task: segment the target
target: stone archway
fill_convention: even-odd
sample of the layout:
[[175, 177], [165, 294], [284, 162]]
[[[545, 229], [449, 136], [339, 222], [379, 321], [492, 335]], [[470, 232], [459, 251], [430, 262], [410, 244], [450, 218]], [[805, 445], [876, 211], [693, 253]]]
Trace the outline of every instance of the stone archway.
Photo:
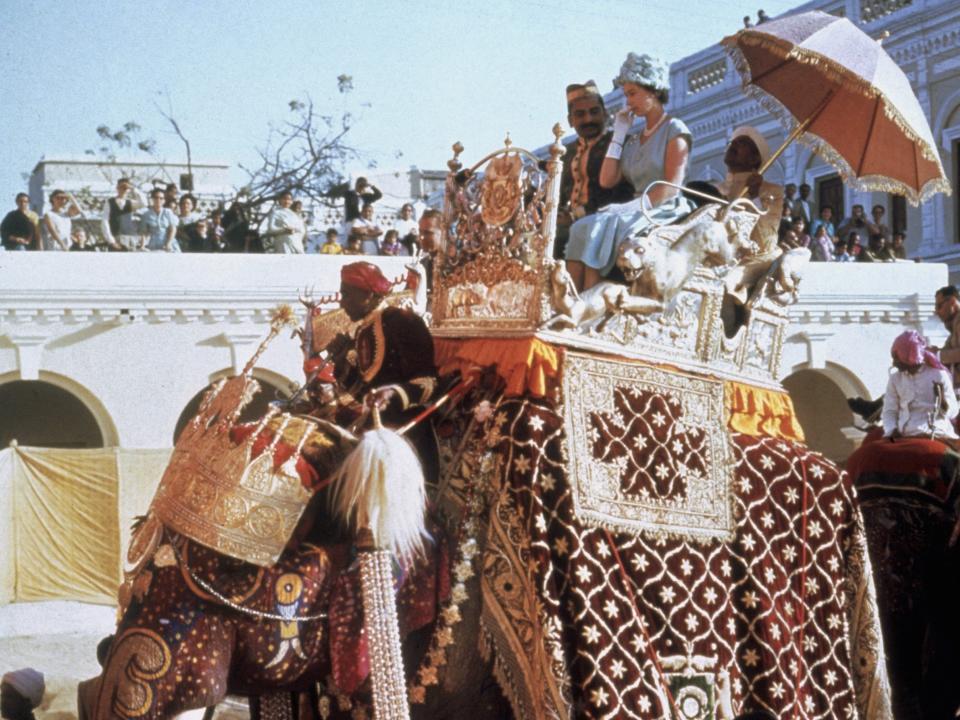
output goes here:
[[[284, 400], [290, 398], [290, 388], [289, 383], [284, 383], [279, 375], [272, 373], [254, 371], [254, 376], [262, 387], [240, 414], [239, 422], [247, 422], [262, 417], [266, 412], [271, 401]], [[173, 444], [175, 444], [180, 434], [189, 421], [196, 415], [204, 396], [219, 380], [218, 378], [201, 390], [186, 404], [177, 421], [173, 435]]]
[[855, 448], [854, 443], [849, 434], [854, 422], [854, 417], [846, 402], [848, 394], [829, 374], [821, 370], [802, 368], [783, 379], [783, 385], [790, 395], [799, 421], [804, 431], [808, 445], [842, 466]]
[[15, 440], [22, 446], [65, 448], [97, 448], [112, 444], [102, 429], [95, 414], [77, 394], [46, 380], [17, 380], [0, 384], [0, 447], [5, 447]]

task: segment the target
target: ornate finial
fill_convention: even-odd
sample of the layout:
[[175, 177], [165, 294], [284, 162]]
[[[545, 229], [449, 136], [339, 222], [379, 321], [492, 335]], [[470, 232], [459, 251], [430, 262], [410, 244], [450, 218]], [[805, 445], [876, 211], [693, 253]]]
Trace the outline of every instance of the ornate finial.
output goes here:
[[248, 361], [241, 374], [249, 376], [260, 357], [267, 347], [282, 329], [287, 325], [292, 325], [297, 323], [297, 318], [291, 306], [287, 304], [280, 304], [274, 310], [271, 318], [270, 331], [267, 336], [261, 343], [254, 354]]
[[504, 140], [504, 147], [506, 148], [510, 148], [512, 144], [512, 140], [511, 140], [509, 131], [508, 131]]
[[274, 309], [271, 321], [271, 327], [276, 327], [279, 331], [286, 325], [294, 324], [298, 321], [292, 307], [288, 304], [284, 303], [279, 305]]
[[462, 166], [459, 160], [459, 156], [464, 150], [464, 146], [458, 141], [453, 144], [452, 148], [454, 152], [453, 158], [447, 162], [449, 170], [454, 173], [458, 172]]
[[556, 122], [552, 129], [555, 139], [554, 143], [550, 146], [550, 153], [553, 159], [558, 159], [563, 153], [565, 149], [561, 140], [563, 133], [562, 126]]

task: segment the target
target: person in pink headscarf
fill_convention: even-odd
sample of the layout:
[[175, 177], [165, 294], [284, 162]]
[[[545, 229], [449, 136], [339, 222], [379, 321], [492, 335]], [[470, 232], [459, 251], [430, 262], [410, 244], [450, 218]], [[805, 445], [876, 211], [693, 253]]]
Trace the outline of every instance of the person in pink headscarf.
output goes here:
[[885, 437], [892, 440], [901, 437], [926, 437], [946, 439], [958, 439], [952, 423], [960, 410], [949, 374], [934, 353], [928, 349], [925, 339], [915, 331], [909, 330], [900, 334], [893, 343], [891, 353], [896, 372], [890, 376], [883, 402], [882, 420]]

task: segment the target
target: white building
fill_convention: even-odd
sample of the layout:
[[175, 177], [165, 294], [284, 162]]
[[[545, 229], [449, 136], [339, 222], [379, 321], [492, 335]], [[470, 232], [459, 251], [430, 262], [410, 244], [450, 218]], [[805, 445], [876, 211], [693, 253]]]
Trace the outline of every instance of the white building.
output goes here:
[[[297, 291], [313, 289], [317, 298], [338, 291], [340, 265], [353, 260], [323, 256], [133, 253], [3, 253], [0, 274], [0, 447], [17, 438], [19, 443], [73, 447], [171, 448], [177, 428], [191, 416], [201, 393], [211, 383], [242, 368], [267, 333], [272, 309], [285, 302], [302, 312]], [[290, 393], [302, 378], [300, 347], [287, 330], [262, 355], [254, 374], [266, 387], [265, 401]], [[402, 259], [383, 258], [378, 261], [390, 278], [405, 276]]]
[[[862, 193], [845, 186], [834, 169], [802, 144], [792, 144], [767, 175], [773, 182], [809, 183], [812, 203], [833, 205], [836, 217], [848, 217], [853, 204], [885, 206], [887, 223], [893, 230], [904, 229], [909, 257], [948, 264], [953, 281], [960, 280], [960, 124], [960, 3], [950, 0], [812, 0], [791, 10], [788, 14], [817, 9], [849, 18], [873, 38], [884, 38], [883, 47], [906, 74], [928, 119], [943, 164], [954, 189], [953, 197], [940, 195], [914, 209], [902, 199], [882, 193]], [[694, 136], [688, 179], [717, 180], [724, 176], [723, 152], [733, 129], [742, 124], [753, 124], [766, 136], [772, 149], [779, 146], [786, 135], [781, 125], [757, 103], [744, 97], [740, 77], [724, 49], [718, 44], [672, 63], [669, 112], [684, 120]], [[609, 97], [608, 106], [622, 106], [622, 94], [618, 90]], [[718, 33], [734, 34], [739, 27], [718, 29]]]
[[[40, 159], [29, 177], [30, 206], [42, 215], [48, 207], [50, 194], [57, 188], [72, 193], [88, 214], [99, 216], [103, 203], [115, 194], [117, 180], [126, 176], [145, 193], [154, 186], [165, 186], [170, 182], [182, 187], [184, 178], [190, 174], [185, 163], [161, 163], [145, 159], [120, 159], [108, 161], [88, 156], [57, 156]], [[235, 194], [230, 179], [230, 166], [225, 163], [200, 162], [191, 164], [193, 189], [190, 191], [198, 200], [200, 210], [209, 211]]]

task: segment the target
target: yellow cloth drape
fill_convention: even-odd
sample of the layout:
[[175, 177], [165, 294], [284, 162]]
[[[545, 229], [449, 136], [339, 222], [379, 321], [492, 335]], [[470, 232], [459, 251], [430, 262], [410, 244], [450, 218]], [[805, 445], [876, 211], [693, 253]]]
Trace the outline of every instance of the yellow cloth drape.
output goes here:
[[117, 476], [115, 453], [111, 450], [67, 454], [47, 449], [18, 450], [14, 480], [15, 544], [17, 561], [16, 594], [18, 600], [67, 599], [94, 602], [109, 601], [118, 581], [116, 559], [119, 555], [119, 537], [117, 511]]
[[785, 391], [768, 390], [745, 384], [729, 381], [724, 383], [725, 397], [725, 408], [728, 420], [728, 427], [732, 430], [754, 436], [766, 436], [800, 442], [805, 442], [804, 433], [796, 417], [791, 399]]
[[129, 529], [133, 515], [145, 513], [170, 455], [171, 450], [132, 450], [108, 449], [82, 450], [12, 447], [0, 451], [0, 528], [3, 551], [0, 555], [0, 603], [59, 599], [114, 604], [121, 575], [121, 558], [129, 539]]
[[535, 337], [509, 339], [435, 339], [435, 360], [442, 375], [457, 370], [465, 376], [478, 367], [483, 368], [496, 366], [498, 375], [506, 382], [506, 396], [529, 394], [544, 397], [556, 386], [559, 376], [562, 350]]

